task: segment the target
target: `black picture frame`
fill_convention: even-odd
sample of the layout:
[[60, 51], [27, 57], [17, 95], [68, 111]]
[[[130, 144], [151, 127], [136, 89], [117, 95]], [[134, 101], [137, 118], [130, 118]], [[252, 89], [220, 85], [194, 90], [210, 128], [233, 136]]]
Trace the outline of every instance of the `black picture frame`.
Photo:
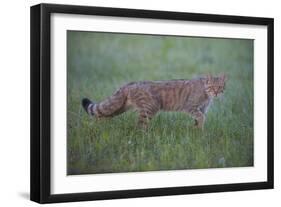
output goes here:
[[[31, 46], [31, 146], [30, 156], [31, 158], [30, 191], [30, 199], [35, 202], [44, 203], [62, 202], [96, 200], [156, 196], [203, 193], [263, 189], [271, 189], [274, 185], [274, 149], [273, 145], [274, 119], [273, 97], [274, 93], [273, 51], [274, 37], [274, 20], [269, 18], [221, 15], [160, 11], [112, 8], [81, 6], [66, 5], [46, 4], [40, 4], [31, 7], [31, 34], [30, 38]], [[250, 25], [262, 25], [267, 26], [267, 71], [268, 79], [267, 90], [268, 94], [267, 101], [268, 106], [267, 110], [268, 118], [267, 125], [268, 129], [267, 134], [267, 181], [263, 182], [255, 182], [232, 184], [204, 185], [198, 186], [175, 187], [144, 189], [80, 193], [66, 194], [51, 194], [50, 172], [51, 168], [50, 152], [51, 148], [50, 138], [51, 122], [51, 85], [50, 54], [51, 50], [50, 39], [51, 26], [50, 17], [51, 13], [59, 13], [124, 17], [173, 20], [201, 22], [243, 24]]]

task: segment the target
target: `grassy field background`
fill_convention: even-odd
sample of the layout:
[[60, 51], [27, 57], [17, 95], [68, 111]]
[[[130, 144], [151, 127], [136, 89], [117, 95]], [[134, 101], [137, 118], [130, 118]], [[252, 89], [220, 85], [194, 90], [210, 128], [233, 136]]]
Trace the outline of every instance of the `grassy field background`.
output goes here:
[[[118, 34], [68, 31], [67, 36], [67, 157], [67, 175], [80, 174], [163, 170], [253, 166], [253, 40], [201, 38], [190, 38], [184, 37]], [[136, 127], [137, 115], [133, 112], [128, 112], [112, 119], [98, 120], [88, 116], [81, 107], [81, 99], [87, 97], [96, 101], [100, 101], [109, 96], [122, 85], [128, 82], [142, 80], [190, 79], [210, 73], [216, 75], [224, 72], [228, 77], [225, 93], [222, 98], [214, 100], [208, 112], [204, 131], [194, 129], [191, 117], [179, 112], [160, 112], [153, 118], [147, 131], [142, 131]]]

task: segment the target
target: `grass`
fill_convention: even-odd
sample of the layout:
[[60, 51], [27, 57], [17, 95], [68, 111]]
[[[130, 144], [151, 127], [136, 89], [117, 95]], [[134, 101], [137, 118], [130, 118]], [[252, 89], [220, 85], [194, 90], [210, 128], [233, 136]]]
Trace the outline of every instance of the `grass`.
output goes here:
[[[172, 36], [159, 36], [67, 31], [67, 69], [68, 73], [67, 82], [67, 164], [68, 174], [83, 174], [121, 172], [163, 170], [212, 168], [253, 166], [253, 40], [178, 37]], [[137, 114], [129, 112], [111, 119], [97, 120], [87, 115], [83, 110], [80, 103], [82, 98], [87, 97], [96, 101], [100, 101], [109, 96], [122, 85], [128, 82], [142, 80], [190, 79], [208, 73], [215, 74], [226, 73], [228, 77], [225, 93], [221, 99], [215, 99], [208, 112], [204, 131], [194, 129], [191, 117], [179, 112], [160, 112], [153, 118], [147, 131], [142, 131], [136, 127]]]

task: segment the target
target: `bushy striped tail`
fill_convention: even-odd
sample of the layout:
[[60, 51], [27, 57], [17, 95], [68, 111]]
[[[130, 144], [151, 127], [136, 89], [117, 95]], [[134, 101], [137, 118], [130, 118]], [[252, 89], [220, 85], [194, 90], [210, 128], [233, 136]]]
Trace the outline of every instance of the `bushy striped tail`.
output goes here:
[[114, 94], [103, 101], [99, 103], [95, 103], [85, 97], [82, 101], [82, 105], [86, 112], [90, 115], [96, 116], [99, 117], [109, 117], [117, 115], [125, 111], [124, 107], [126, 100], [127, 96], [122, 88], [118, 90], [114, 93]]

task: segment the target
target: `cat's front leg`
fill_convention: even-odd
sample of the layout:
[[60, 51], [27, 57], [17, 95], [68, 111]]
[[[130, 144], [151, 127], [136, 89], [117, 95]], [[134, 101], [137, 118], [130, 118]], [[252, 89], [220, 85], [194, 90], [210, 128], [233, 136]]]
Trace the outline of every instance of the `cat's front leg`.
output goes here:
[[195, 121], [195, 127], [202, 129], [203, 129], [205, 120], [205, 115], [198, 109], [193, 109], [195, 110], [191, 110], [190, 113], [191, 114]]

